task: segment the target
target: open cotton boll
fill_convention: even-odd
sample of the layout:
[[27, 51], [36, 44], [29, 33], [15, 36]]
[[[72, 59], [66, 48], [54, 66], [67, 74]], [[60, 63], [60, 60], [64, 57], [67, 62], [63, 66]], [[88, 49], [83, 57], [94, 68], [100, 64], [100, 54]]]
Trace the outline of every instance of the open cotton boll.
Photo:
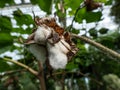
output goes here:
[[68, 60], [67, 59], [66, 53], [65, 55], [62, 51], [61, 53], [61, 50], [58, 48], [60, 48], [58, 43], [54, 45], [52, 45], [48, 43], [47, 44], [49, 56], [49, 60], [50, 64], [51, 65], [53, 69], [64, 69], [66, 65]]
[[44, 46], [37, 44], [30, 44], [28, 48], [29, 51], [35, 56], [37, 60], [42, 61], [40, 62], [45, 63], [46, 57], [46, 51], [47, 53], [45, 46]]
[[44, 44], [45, 44], [47, 38], [51, 35], [52, 31], [52, 28], [50, 28], [44, 25], [40, 25], [42, 26], [38, 26], [37, 30], [33, 33], [35, 33], [34, 36], [35, 43]]
[[53, 55], [50, 55], [49, 59], [50, 65], [51, 65], [53, 69], [57, 70], [58, 69], [64, 69], [66, 67], [67, 61], [67, 56], [64, 54], [60, 52], [56, 52], [57, 54], [54, 53]]

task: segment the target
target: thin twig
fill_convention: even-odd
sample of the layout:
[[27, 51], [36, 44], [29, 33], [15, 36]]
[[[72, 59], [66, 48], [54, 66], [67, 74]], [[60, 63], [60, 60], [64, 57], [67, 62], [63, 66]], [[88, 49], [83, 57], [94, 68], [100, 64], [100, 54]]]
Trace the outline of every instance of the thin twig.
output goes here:
[[81, 2], [81, 5], [77, 8], [72, 21], [70, 26], [68, 30], [69, 30], [70, 33], [73, 26], [73, 22], [75, 21], [78, 11], [84, 7], [85, 7], [84, 1], [82, 4]]
[[93, 81], [100, 85], [103, 85], [103, 83], [97, 80], [96, 79], [86, 75], [86, 74], [83, 73], [79, 71], [78, 73], [83, 76], [86, 77], [87, 77]]
[[40, 81], [41, 88], [42, 90], [46, 90], [46, 87], [44, 77], [44, 73], [42, 64], [39, 62], [38, 63], [40, 72], [39, 73], [28, 66], [17, 61], [7, 58], [2, 58], [5, 60], [11, 62], [20, 66], [24, 68], [30, 72], [34, 75], [37, 76], [37, 77]]
[[0, 74], [0, 77], [3, 77], [9, 75], [14, 74], [18, 72], [20, 73], [26, 71], [26, 69], [22, 69], [18, 70], [14, 70], [3, 72]]
[[11, 62], [20, 66], [26, 69], [34, 75], [37, 76], [38, 74], [39, 73], [28, 66], [17, 61], [7, 58], [2, 58], [5, 60]]
[[104, 52], [105, 52], [116, 58], [120, 59], [120, 54], [111, 49], [108, 48], [99, 43], [96, 42], [84, 36], [80, 36], [75, 34], [71, 34], [72, 37], [79, 38], [79, 39], [84, 41], [96, 47]]
[[[67, 75], [68, 74], [72, 74], [76, 73], [78, 76], [78, 74], [82, 76], [87, 77], [93, 81], [100, 85], [103, 85], [103, 83], [97, 80], [96, 79], [89, 76], [79, 71], [74, 72], [68, 71], [66, 71], [65, 74]], [[63, 72], [58, 72], [56, 73], [51, 74], [54, 76], [63, 74]], [[49, 76], [50, 75], [46, 76], [49, 77]]]

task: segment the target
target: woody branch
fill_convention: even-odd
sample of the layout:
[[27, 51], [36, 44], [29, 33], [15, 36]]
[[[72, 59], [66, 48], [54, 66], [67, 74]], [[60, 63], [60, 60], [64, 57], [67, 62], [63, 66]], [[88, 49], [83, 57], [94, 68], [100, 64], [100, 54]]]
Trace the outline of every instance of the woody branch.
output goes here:
[[120, 54], [111, 49], [108, 48], [99, 43], [96, 42], [84, 36], [80, 36], [75, 34], [71, 34], [71, 36], [77, 38], [90, 44], [96, 47], [104, 52], [105, 52], [111, 55], [116, 58], [120, 59]]

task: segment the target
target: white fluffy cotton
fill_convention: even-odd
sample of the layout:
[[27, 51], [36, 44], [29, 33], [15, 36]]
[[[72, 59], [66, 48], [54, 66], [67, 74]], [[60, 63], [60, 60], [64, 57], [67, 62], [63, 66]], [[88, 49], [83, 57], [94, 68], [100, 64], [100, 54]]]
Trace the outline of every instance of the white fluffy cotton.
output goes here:
[[43, 46], [36, 44], [30, 44], [28, 48], [31, 53], [35, 56], [37, 60], [42, 61], [40, 62], [44, 63], [46, 59], [46, 48]]
[[34, 40], [35, 42], [41, 44], [45, 44], [47, 38], [51, 35], [52, 31], [52, 29], [48, 27], [43, 25], [44, 26], [38, 26], [37, 30], [35, 31]]
[[55, 45], [52, 45], [48, 43], [47, 46], [48, 48], [49, 58], [50, 66], [51, 64], [52, 68], [57, 69], [64, 69], [67, 63], [67, 58], [66, 54], [65, 54], [59, 49], [61, 48], [57, 42]]
[[[59, 69], [63, 69], [65, 68], [68, 61], [67, 53], [71, 50], [71, 46], [64, 40], [65, 39], [60, 37], [60, 41], [59, 41], [56, 43], [55, 43], [52, 41], [54, 37], [52, 39], [52, 35], [55, 33], [56, 33], [53, 28], [49, 27], [50, 26], [45, 25], [45, 23], [47, 20], [50, 21], [54, 20], [53, 18], [45, 17], [46, 18], [42, 18], [37, 22], [41, 23], [41, 25], [37, 27], [36, 31], [32, 33], [29, 39], [30, 39], [29, 42], [30, 42], [31, 38], [32, 40], [31, 42], [33, 42], [28, 44], [30, 44], [29, 49], [30, 52], [35, 56], [37, 60], [39, 60], [44, 63], [45, 63], [46, 58], [50, 59], [49, 60], [49, 62], [52, 68], [56, 70]], [[47, 58], [46, 54], [47, 52], [48, 56]], [[45, 49], [44, 45], [45, 46], [47, 47]], [[44, 46], [42, 46], [43, 44]], [[35, 44], [32, 44], [33, 43]]]

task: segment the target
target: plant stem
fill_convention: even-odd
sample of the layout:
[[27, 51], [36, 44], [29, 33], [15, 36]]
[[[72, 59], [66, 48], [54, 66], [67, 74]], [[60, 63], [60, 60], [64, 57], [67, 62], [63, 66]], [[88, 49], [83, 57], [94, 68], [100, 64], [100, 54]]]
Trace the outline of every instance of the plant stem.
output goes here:
[[7, 58], [2, 58], [5, 60], [11, 62], [20, 66], [24, 68], [30, 72], [34, 75], [37, 76], [38, 79], [40, 80], [41, 90], [46, 90], [46, 86], [45, 84], [44, 75], [43, 66], [42, 66], [41, 62], [38, 61], [39, 69], [40, 72], [39, 73], [28, 66], [17, 61]]
[[120, 54], [111, 49], [108, 48], [99, 43], [96, 42], [84, 36], [80, 36], [75, 34], [71, 34], [72, 37], [79, 38], [79, 39], [84, 41], [102, 50], [102, 51], [107, 53], [111, 55], [116, 58], [119, 58], [120, 60]]
[[81, 5], [77, 8], [75, 13], [71, 24], [69, 28], [69, 31], [70, 33], [73, 26], [73, 22], [75, 21], [77, 14], [79, 10], [85, 7], [84, 1], [82, 4], [81, 2]]
[[34, 75], [37, 76], [38, 74], [39, 73], [28, 66], [17, 61], [7, 58], [2, 58], [5, 60], [11, 62], [20, 66], [26, 69]]
[[14, 74], [20, 72], [18, 73], [25, 72], [27, 70], [25, 69], [22, 69], [18, 70], [14, 70], [2, 72], [5, 74], [0, 75], [0, 77], [4, 77], [5, 76]]
[[46, 87], [44, 75], [43, 64], [39, 61], [38, 60], [39, 72], [38, 76], [37, 76], [40, 82], [41, 89], [39, 90], [46, 90]]

